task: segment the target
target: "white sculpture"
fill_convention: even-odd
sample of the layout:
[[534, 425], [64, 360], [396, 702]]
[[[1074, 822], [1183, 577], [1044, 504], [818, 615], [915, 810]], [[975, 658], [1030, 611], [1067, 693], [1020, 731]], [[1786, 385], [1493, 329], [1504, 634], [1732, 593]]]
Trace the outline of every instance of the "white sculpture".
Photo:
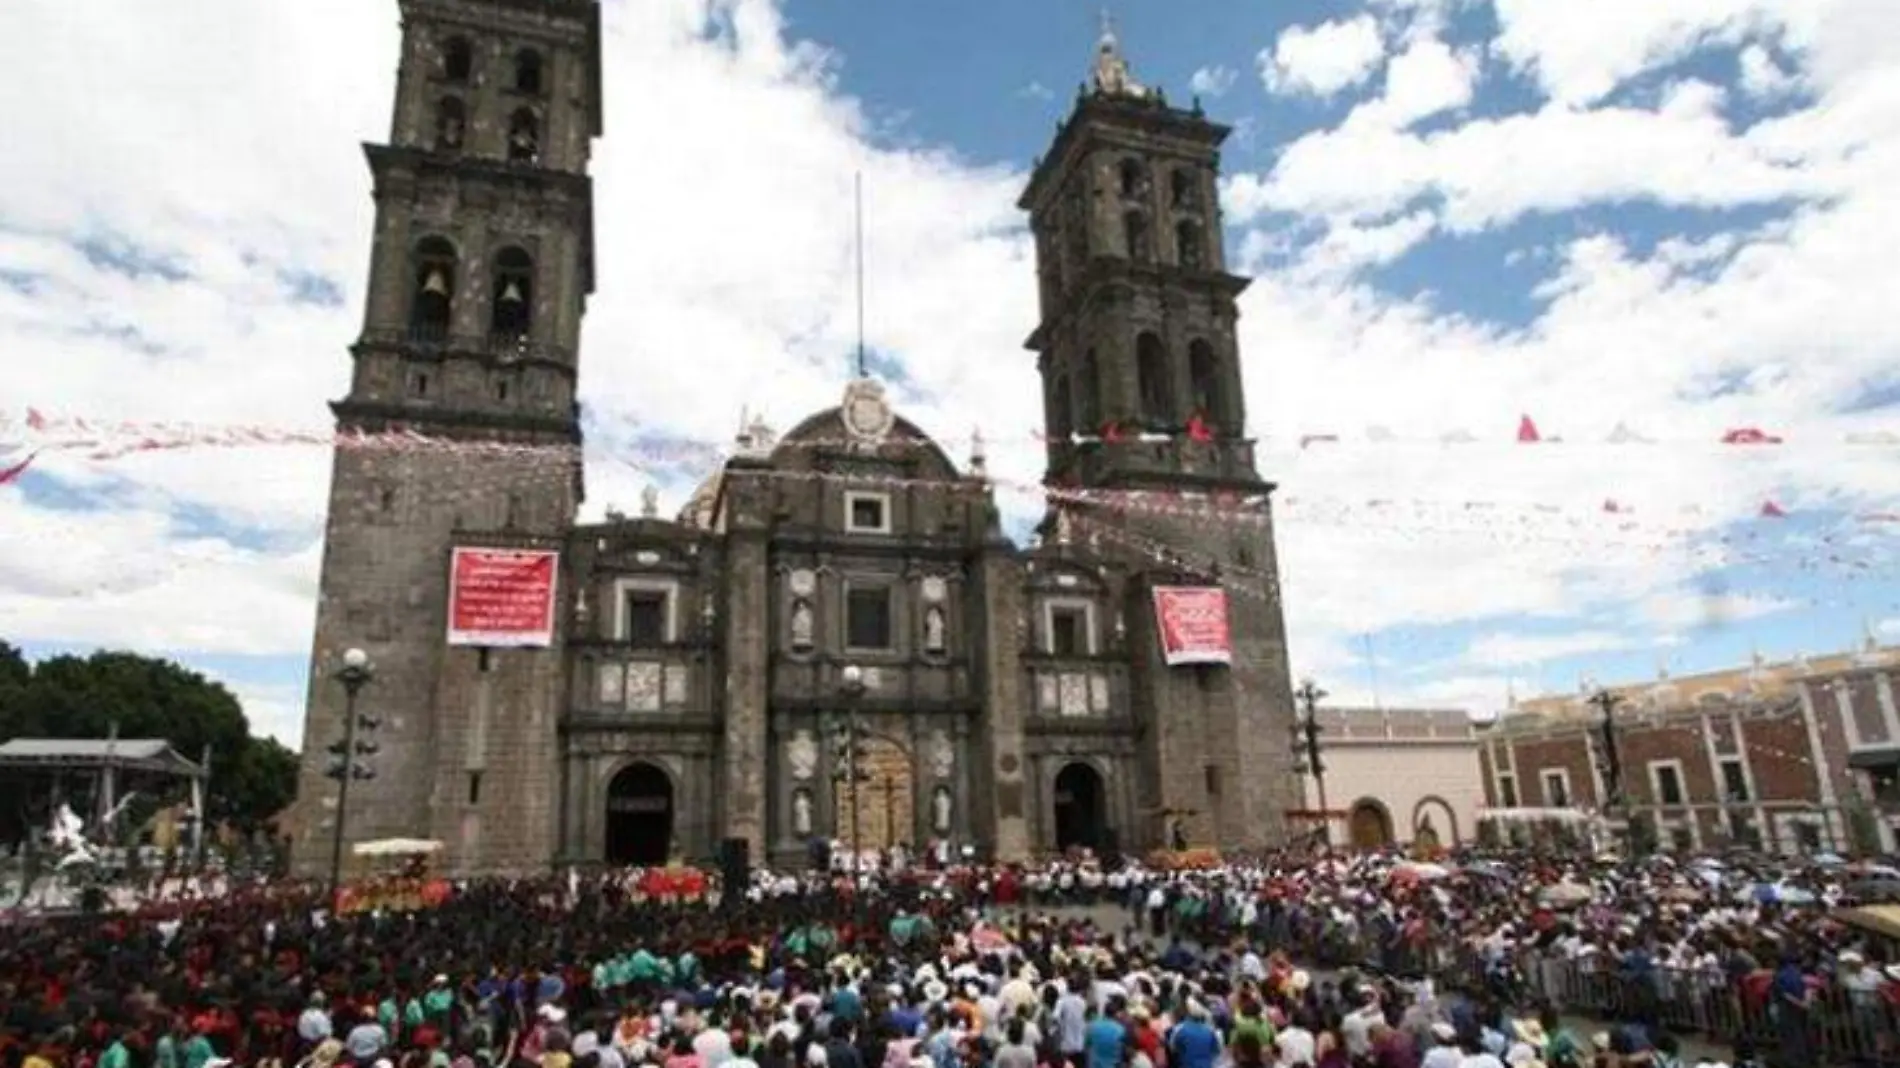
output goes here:
[[1104, 94], [1144, 98], [1150, 95], [1148, 90], [1133, 80], [1129, 66], [1119, 50], [1119, 43], [1108, 15], [1105, 11], [1102, 16], [1103, 30], [1099, 43], [1093, 78], [1096, 91]]
[[660, 495], [657, 486], [650, 484], [642, 490], [642, 518], [654, 518], [658, 516]]
[[931, 653], [943, 653], [946, 648], [946, 628], [944, 612], [940, 607], [932, 606], [926, 611], [924, 625], [925, 651]]
[[815, 621], [814, 614], [809, 602], [800, 599], [794, 603], [791, 619], [791, 641], [795, 649], [804, 650], [812, 648], [814, 644]]
[[84, 834], [84, 823], [68, 804], [62, 804], [55, 815], [47, 836], [48, 840], [58, 857], [55, 867], [63, 869], [80, 864], [91, 864], [95, 859], [91, 847]]
[[947, 834], [952, 826], [953, 804], [949, 789], [940, 786], [933, 794], [933, 828], [939, 834]]
[[809, 730], [799, 730], [792, 737], [787, 753], [790, 770], [794, 778], [801, 781], [808, 780], [814, 775], [818, 760], [817, 742]]
[[809, 792], [801, 789], [794, 792], [792, 803], [793, 827], [794, 833], [800, 836], [807, 836], [812, 832], [813, 820], [813, 804]]

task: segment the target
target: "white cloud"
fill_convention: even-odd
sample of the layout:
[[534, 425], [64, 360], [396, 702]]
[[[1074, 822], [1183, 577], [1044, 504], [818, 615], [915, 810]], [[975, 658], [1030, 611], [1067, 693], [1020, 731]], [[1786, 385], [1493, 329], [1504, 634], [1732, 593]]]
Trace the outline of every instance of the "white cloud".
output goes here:
[[1738, 59], [1741, 87], [1753, 97], [1771, 98], [1783, 95], [1798, 86], [1799, 78], [1783, 69], [1771, 52], [1757, 43], [1742, 50]]
[[1481, 58], [1470, 51], [1455, 51], [1438, 38], [1426, 37], [1414, 41], [1406, 50], [1393, 58], [1387, 68], [1383, 96], [1359, 107], [1348, 121], [1402, 129], [1430, 117], [1465, 107], [1472, 102], [1481, 69]]
[[1257, 60], [1264, 86], [1272, 93], [1287, 95], [1306, 94], [1326, 98], [1365, 82], [1377, 71], [1386, 54], [1378, 20], [1368, 14], [1354, 18], [1329, 22], [1313, 27], [1291, 27], [1281, 34], [1274, 46], [1261, 52]]
[[1531, 635], [1512, 633], [1489, 633], [1476, 638], [1469, 643], [1461, 658], [1471, 664], [1492, 667], [1535, 666], [1547, 661], [1622, 650], [1640, 646], [1644, 641], [1628, 634], [1610, 631], [1584, 630], [1556, 635]]
[[1449, 130], [1417, 135], [1386, 122], [1354, 121], [1303, 137], [1287, 148], [1269, 175], [1237, 175], [1229, 184], [1231, 210], [1243, 221], [1270, 210], [1367, 219], [1384, 217], [1427, 198], [1441, 199], [1445, 225], [1461, 232], [1500, 226], [1532, 213], [1554, 213], [1593, 205], [1642, 200], [1683, 207], [1713, 208], [1840, 195], [1867, 162], [1854, 156], [1859, 144], [1818, 137], [1798, 119], [1765, 123], [1739, 137], [1730, 131], [1714, 94], [1685, 85], [1660, 109], [1608, 108], [1581, 112], [1553, 105], [1535, 113], [1478, 119]]
[[[1458, 0], [1388, 0], [1372, 15], [1285, 33], [1261, 62], [1274, 92], [1327, 97], [1372, 82], [1389, 38], [1400, 43], [1381, 95], [1332, 128], [1295, 140], [1268, 174], [1233, 177], [1224, 204], [1241, 231], [1237, 268], [1292, 257], [1243, 296], [1240, 325], [1264, 473], [1284, 485], [1279, 551], [1297, 669], [1332, 677], [1360, 669], [1352, 635], [1412, 625], [1486, 623], [1495, 657], [1526, 619], [1570, 642], [1625, 631], [1646, 644], [1715, 618], [1745, 626], [1789, 607], [1775, 588], [1695, 592], [1709, 560], [1657, 532], [1747, 521], [1761, 502], [1877, 501], [1900, 493], [1887, 455], [1801, 447], [1749, 455], [1683, 446], [1737, 425], [1766, 425], [1811, 443], [1878, 426], [1879, 415], [1835, 415], [1839, 400], [1890, 371], [1900, 335], [1886, 309], [1900, 272], [1885, 250], [1900, 246], [1900, 77], [1878, 0], [1828, 0], [1807, 16], [1787, 4], [1500, 4], [1509, 30], [1498, 53], [1544, 81], [1559, 105], [1465, 121], [1478, 68], [1427, 25]], [[14, 151], [0, 174], [0, 264], [34, 276], [30, 292], [0, 282], [0, 330], [12, 402], [96, 417], [325, 428], [360, 320], [372, 207], [356, 142], [384, 137], [397, 17], [388, 0], [280, 6], [224, 0], [180, 7], [105, 0], [84, 20], [41, 0], [10, 9], [0, 107]], [[606, 425], [589, 460], [590, 511], [634, 507], [649, 474], [613, 445], [634, 428], [723, 442], [747, 403], [781, 427], [837, 399], [852, 336], [851, 173], [866, 174], [871, 344], [899, 355], [922, 398], [904, 408], [957, 455], [971, 426], [989, 430], [992, 470], [1025, 480], [1039, 472], [1035, 362], [1019, 345], [1036, 316], [1032, 254], [1014, 205], [1020, 170], [972, 167], [932, 148], [892, 149], [836, 85], [823, 50], [789, 41], [766, 0], [656, 0], [608, 7], [608, 129], [596, 166], [603, 289], [592, 301], [583, 358], [583, 399]], [[17, 486], [0, 491], [0, 625], [12, 638], [252, 655], [307, 653], [327, 459], [321, 449], [209, 449], [99, 464], [61, 455], [40, 461], [75, 492], [113, 494], [118, 506], [74, 517], [24, 505]], [[1548, 277], [1532, 322], [1497, 325], [1368, 288], [1361, 275], [1442, 236], [1500, 227], [1530, 215], [1633, 200], [1689, 207], [1733, 207], [1791, 198], [1804, 206], [1777, 224], [1649, 247], [1614, 232], [1559, 229], [1535, 239]], [[1657, 105], [1580, 108], [1699, 40], [1767, 41], [1814, 94], [1793, 112], [1738, 133], [1725, 122], [1719, 88], [1684, 82]], [[1501, 706], [1507, 678], [1473, 661], [1380, 695], [1385, 702]], [[128, 277], [91, 263], [74, 241], [115, 235], [177, 262], [188, 278]], [[1572, 446], [1436, 445], [1448, 427], [1506, 438], [1524, 411]], [[246, 686], [251, 711], [273, 731], [295, 731], [295, 687]], [[264, 547], [209, 539], [172, 517], [180, 507], [243, 521]], [[1290, 443], [1308, 431], [1353, 434], [1391, 426], [1402, 444], [1301, 451]], [[280, 272], [315, 273], [341, 287], [340, 307], [290, 303]], [[1671, 444], [1585, 447], [1620, 421]], [[1646, 519], [1634, 530], [1593, 510], [1613, 497]], [[1753, 388], [1706, 400], [1707, 383], [1732, 377]], [[1410, 128], [1428, 116], [1454, 123], [1427, 135]], [[669, 509], [688, 487], [665, 485]]]
[[1533, 74], [1552, 101], [1565, 106], [1587, 106], [1602, 100], [1634, 76], [1679, 60], [1698, 48], [1779, 37], [1797, 48], [1813, 39], [1822, 21], [1852, 5], [1842, 0], [1671, 0], [1667, 4], [1640, 0], [1593, 0], [1587, 4], [1551, 3], [1546, 0], [1494, 0], [1501, 32], [1492, 46], [1498, 55], [1517, 69]]
[[1229, 67], [1217, 66], [1198, 68], [1190, 78], [1190, 89], [1193, 93], [1210, 98], [1217, 98], [1223, 96], [1231, 89], [1238, 79], [1238, 73]]
[[1875, 626], [1875, 633], [1884, 638], [1900, 637], [1900, 617], [1884, 619]]

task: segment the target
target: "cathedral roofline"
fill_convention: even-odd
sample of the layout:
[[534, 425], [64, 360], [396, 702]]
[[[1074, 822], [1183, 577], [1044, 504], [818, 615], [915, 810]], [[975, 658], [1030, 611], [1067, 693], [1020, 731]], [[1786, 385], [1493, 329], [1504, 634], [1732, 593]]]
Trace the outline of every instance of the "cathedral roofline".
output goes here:
[[1032, 212], [1046, 190], [1056, 184], [1058, 176], [1068, 169], [1069, 157], [1087, 137], [1105, 131], [1123, 129], [1158, 137], [1184, 138], [1208, 153], [1217, 150], [1232, 133], [1232, 128], [1208, 119], [1197, 103], [1192, 109], [1173, 108], [1159, 92], [1149, 97], [1132, 97], [1083, 90], [1069, 116], [1062, 121], [1047, 153], [1040, 158], [1018, 202], [1018, 209]]
[[[836, 440], [843, 434], [845, 426], [845, 409], [840, 405], [823, 409], [808, 416], [782, 437], [770, 453], [773, 463], [796, 453], [809, 453], [813, 450], [805, 443], [813, 439]], [[963, 478], [964, 474], [943, 449], [937, 440], [906, 417], [893, 414], [891, 427], [885, 440], [901, 442], [911, 449], [921, 451], [949, 473], [948, 482]], [[866, 443], [866, 455], [873, 457], [878, 456], [878, 445]], [[848, 451], [844, 446], [839, 446], [838, 452]]]

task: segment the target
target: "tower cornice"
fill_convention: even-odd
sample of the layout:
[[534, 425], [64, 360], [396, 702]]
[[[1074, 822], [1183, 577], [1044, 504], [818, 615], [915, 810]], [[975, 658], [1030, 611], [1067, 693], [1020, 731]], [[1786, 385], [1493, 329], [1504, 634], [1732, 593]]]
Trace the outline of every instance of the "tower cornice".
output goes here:
[[1073, 156], [1093, 142], [1113, 144], [1124, 139], [1130, 148], [1150, 147], [1158, 141], [1178, 140], [1184, 152], [1212, 157], [1232, 132], [1232, 128], [1209, 120], [1199, 109], [1185, 110], [1170, 106], [1163, 98], [1137, 98], [1085, 92], [1077, 101], [1069, 117], [1062, 122], [1048, 152], [1041, 158], [1017, 204], [1020, 210], [1034, 211], [1070, 168]]

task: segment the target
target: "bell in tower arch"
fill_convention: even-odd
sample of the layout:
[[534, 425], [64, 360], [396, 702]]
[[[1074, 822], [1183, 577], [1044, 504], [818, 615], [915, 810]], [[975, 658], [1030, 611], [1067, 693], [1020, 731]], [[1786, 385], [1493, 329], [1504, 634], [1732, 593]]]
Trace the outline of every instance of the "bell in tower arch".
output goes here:
[[519, 305], [525, 302], [518, 283], [511, 279], [507, 283], [499, 298], [501, 303], [515, 305]]
[[446, 279], [442, 271], [438, 267], [430, 270], [422, 291], [433, 296], [444, 297], [448, 296], [448, 289]]

